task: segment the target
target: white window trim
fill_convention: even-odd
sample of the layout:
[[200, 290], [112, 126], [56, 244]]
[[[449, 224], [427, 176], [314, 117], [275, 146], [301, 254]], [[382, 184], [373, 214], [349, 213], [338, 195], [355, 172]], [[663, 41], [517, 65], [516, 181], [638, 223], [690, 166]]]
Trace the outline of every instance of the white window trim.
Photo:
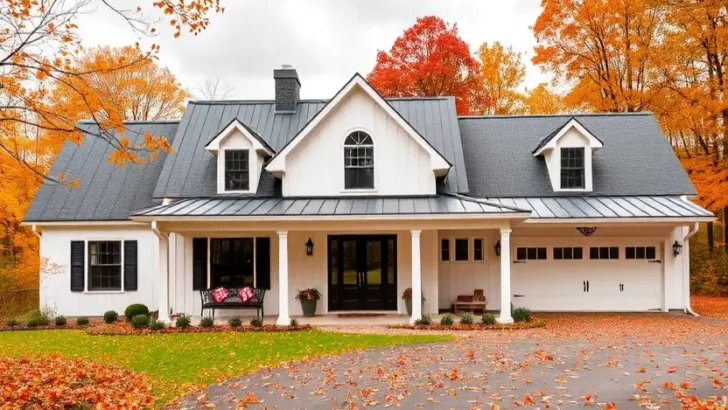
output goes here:
[[373, 157], [374, 164], [373, 169], [374, 174], [373, 179], [373, 188], [356, 188], [346, 189], [346, 181], [345, 172], [346, 166], [345, 155], [340, 155], [341, 173], [342, 176], [341, 181], [341, 193], [346, 194], [363, 195], [377, 193], [379, 171], [377, 173], [377, 162], [375, 161], [376, 149], [376, 142], [372, 132], [365, 128], [361, 127], [356, 127], [350, 129], [345, 132], [340, 144], [342, 154], [344, 154], [347, 146], [346, 143], [347, 138], [354, 132], [362, 132], [367, 134], [372, 141]]
[[[451, 253], [452, 259], [452, 263], [458, 264], [469, 263], [473, 263], [473, 250], [471, 237], [455, 236], [457, 237], [453, 237], [452, 244], [452, 249]], [[468, 245], [468, 258], [465, 260], [457, 260], [456, 255], [456, 246], [457, 240], [466, 240]]]
[[[253, 288], [257, 288], [257, 238], [271, 238], [268, 236], [217, 236], [213, 237], [207, 236], [207, 284], [206, 288], [211, 290], [211, 239], [244, 239], [253, 238]], [[272, 254], [272, 249], [270, 249], [270, 250]]]
[[[233, 148], [229, 149], [223, 149], [219, 151], [223, 154], [217, 159], [223, 162], [222, 169], [223, 178], [222, 185], [222, 194], [249, 194], [254, 193], [252, 190], [253, 185], [252, 181], [251, 162], [251, 150], [246, 148]], [[248, 151], [248, 190], [226, 190], [226, 175], [226, 162], [225, 157], [227, 151]]]
[[[485, 262], [486, 258], [487, 260], [487, 256], [486, 243], [485, 238], [476, 236], [471, 238], [472, 242], [472, 261], [477, 263], [481, 262]], [[476, 259], [475, 256], [475, 240], [481, 240], [481, 253], [482, 259]]]
[[[124, 287], [125, 283], [125, 269], [124, 256], [125, 258], [124, 249], [124, 244], [125, 240], [121, 238], [90, 238], [84, 240], [84, 294], [122, 294], [127, 292]], [[117, 241], [121, 243], [121, 290], [90, 290], [89, 287], [90, 280], [89, 275], [89, 269], [90, 265], [89, 258], [89, 251], [88, 242], [98, 242], [100, 241]]]
[[[453, 259], [453, 242], [451, 237], [440, 237], [440, 240], [438, 246], [439, 253], [438, 258], [440, 263], [452, 263]], [[442, 257], [442, 242], [444, 241], [448, 241], [448, 260], [443, 260]]]

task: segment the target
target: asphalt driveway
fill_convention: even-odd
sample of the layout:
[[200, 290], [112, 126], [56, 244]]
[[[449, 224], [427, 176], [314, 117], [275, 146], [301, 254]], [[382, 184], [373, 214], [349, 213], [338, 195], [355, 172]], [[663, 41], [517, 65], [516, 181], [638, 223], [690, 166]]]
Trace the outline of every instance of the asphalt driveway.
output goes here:
[[525, 406], [544, 408], [595, 406], [624, 409], [663, 409], [680, 408], [696, 398], [706, 400], [727, 395], [728, 373], [728, 321], [659, 314], [645, 315], [577, 314], [571, 315], [546, 315], [547, 328], [522, 331], [490, 331], [473, 333], [455, 342], [379, 349], [320, 358], [265, 370], [214, 385], [183, 400], [178, 408], [327, 409], [377, 407], [469, 409], [510, 408]]

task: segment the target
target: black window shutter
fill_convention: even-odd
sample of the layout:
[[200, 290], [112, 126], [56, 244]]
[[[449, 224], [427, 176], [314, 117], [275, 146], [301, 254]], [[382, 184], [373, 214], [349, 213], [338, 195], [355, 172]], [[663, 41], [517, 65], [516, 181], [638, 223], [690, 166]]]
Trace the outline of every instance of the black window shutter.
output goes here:
[[138, 248], [136, 239], [124, 241], [124, 291], [134, 291], [138, 290], [138, 262], [137, 250]]
[[193, 290], [203, 290], [207, 288], [207, 246], [208, 238], [193, 238]]
[[84, 241], [71, 241], [71, 257], [70, 270], [71, 282], [70, 286], [72, 292], [84, 292], [84, 275], [85, 253], [85, 245]]
[[264, 237], [260, 237], [256, 239], [256, 287], [263, 289], [270, 289], [270, 268], [271, 264], [270, 259], [270, 238]]

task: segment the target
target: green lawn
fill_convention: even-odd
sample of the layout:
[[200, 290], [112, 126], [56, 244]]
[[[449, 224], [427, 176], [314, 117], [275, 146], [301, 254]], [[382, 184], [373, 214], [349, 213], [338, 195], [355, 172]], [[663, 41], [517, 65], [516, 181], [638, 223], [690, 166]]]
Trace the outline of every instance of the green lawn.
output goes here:
[[161, 405], [199, 387], [224, 379], [254, 371], [258, 368], [274, 366], [285, 361], [298, 360], [319, 355], [340, 353], [357, 349], [404, 344], [452, 340], [446, 336], [423, 335], [409, 336], [376, 335], [328, 333], [315, 330], [298, 332], [265, 333], [261, 332], [239, 333], [196, 333], [141, 336], [91, 336], [80, 330], [0, 332], [0, 356], [31, 357], [39, 355], [62, 355], [70, 358], [91, 360], [101, 363], [112, 363], [132, 370], [146, 373], [150, 378], [156, 398], [156, 404]]

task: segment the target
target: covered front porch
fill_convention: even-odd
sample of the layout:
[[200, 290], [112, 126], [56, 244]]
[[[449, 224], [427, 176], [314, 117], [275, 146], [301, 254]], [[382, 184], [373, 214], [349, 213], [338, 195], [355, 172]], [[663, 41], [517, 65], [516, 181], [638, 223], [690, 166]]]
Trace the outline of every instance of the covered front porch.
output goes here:
[[[184, 313], [200, 317], [202, 305], [199, 290], [223, 286], [248, 286], [267, 289], [263, 304], [266, 317], [275, 316], [277, 324], [288, 325], [292, 317], [299, 319], [303, 314], [299, 301], [295, 299], [298, 290], [314, 288], [321, 292], [314, 318], [307, 318], [298, 322], [335, 323], [353, 318], [351, 314], [365, 314], [368, 322], [382, 321], [391, 324], [417, 320], [424, 314], [437, 315], [440, 311], [440, 232], [447, 229], [476, 230], [498, 238], [502, 248], [500, 272], [500, 306], [504, 313], [498, 317], [502, 323], [510, 323], [510, 239], [511, 225], [524, 220], [529, 214], [506, 208], [489, 207], [486, 214], [478, 204], [480, 212], [462, 212], [455, 214], [408, 214], [365, 216], [296, 216], [284, 218], [232, 217], [157, 216], [150, 220], [159, 240], [160, 284], [159, 311], [161, 320], [169, 320], [170, 315]], [[216, 312], [216, 318], [252, 315], [253, 311], [224, 310]], [[402, 294], [408, 287], [412, 289], [412, 316], [408, 317]], [[382, 316], [370, 316], [379, 312]]]

